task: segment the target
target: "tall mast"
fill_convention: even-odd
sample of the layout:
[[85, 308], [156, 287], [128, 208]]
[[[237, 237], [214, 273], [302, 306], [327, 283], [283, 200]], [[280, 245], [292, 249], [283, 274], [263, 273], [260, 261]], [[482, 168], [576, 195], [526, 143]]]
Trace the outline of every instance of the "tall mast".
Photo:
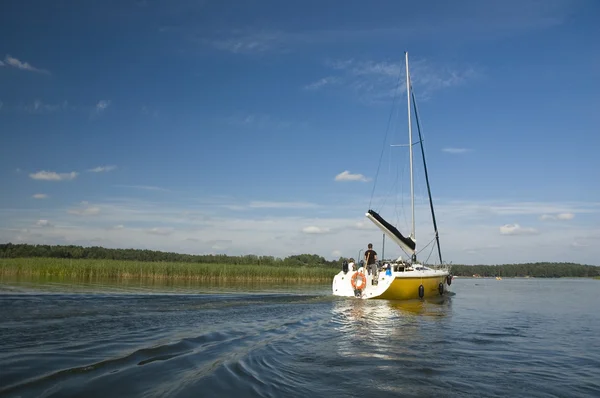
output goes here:
[[[415, 228], [414, 191], [413, 168], [413, 149], [412, 138], [411, 115], [411, 95], [410, 97], [411, 88], [409, 71], [408, 56], [408, 52], [405, 52], [406, 64], [406, 87], [407, 97], [408, 119], [409, 141], [410, 167], [410, 179], [411, 201], [412, 225], [411, 238], [415, 241]], [[417, 260], [416, 259], [416, 252], [412, 257], [413, 261]]]

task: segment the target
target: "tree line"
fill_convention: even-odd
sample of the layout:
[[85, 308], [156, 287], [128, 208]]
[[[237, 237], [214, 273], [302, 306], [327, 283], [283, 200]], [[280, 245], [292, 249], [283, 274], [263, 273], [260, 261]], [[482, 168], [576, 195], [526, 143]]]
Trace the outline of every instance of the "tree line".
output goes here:
[[268, 256], [249, 255], [235, 256], [220, 254], [195, 255], [142, 249], [113, 249], [96, 246], [86, 247], [71, 245], [47, 245], [15, 244], [0, 244], [0, 258], [23, 258], [34, 257], [57, 258], [88, 259], [105, 259], [131, 261], [160, 262], [179, 262], [192, 263], [244, 265], [287, 266], [332, 267], [337, 267], [342, 263], [343, 259], [330, 261], [321, 256], [314, 254], [304, 254], [294, 255], [283, 258]]
[[452, 265], [452, 274], [460, 276], [472, 276], [477, 275], [483, 277], [490, 277], [494, 276], [507, 277], [550, 277], [554, 278], [559, 277], [595, 277], [600, 276], [600, 267], [580, 264], [563, 262], [559, 263], [538, 262], [536, 263], [506, 264], [500, 265]]
[[[327, 260], [323, 257], [315, 254], [305, 254], [293, 255], [283, 258], [268, 256], [249, 255], [233, 256], [221, 254], [196, 255], [140, 249], [113, 249], [96, 246], [86, 247], [71, 245], [48, 245], [16, 244], [0, 244], [0, 258], [20, 258], [33, 257], [87, 259], [105, 259], [129, 261], [172, 262], [239, 265], [291, 266], [339, 268], [347, 258], [341, 257], [337, 260]], [[490, 265], [471, 265], [453, 264], [451, 270], [453, 275], [462, 276], [469, 276], [478, 275], [484, 277], [500, 276], [505, 277], [593, 277], [600, 276], [600, 267], [571, 263], [557, 263], [539, 262], [533, 263]]]

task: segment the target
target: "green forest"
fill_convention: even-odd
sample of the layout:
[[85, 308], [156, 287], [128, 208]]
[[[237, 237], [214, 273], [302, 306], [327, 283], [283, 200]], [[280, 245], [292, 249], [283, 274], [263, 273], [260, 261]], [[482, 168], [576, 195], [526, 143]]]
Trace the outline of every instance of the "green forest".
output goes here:
[[[332, 277], [340, 269], [342, 262], [347, 259], [341, 257], [337, 260], [329, 261], [323, 257], [315, 254], [300, 254], [281, 258], [270, 256], [246, 255], [240, 256], [218, 255], [196, 255], [138, 249], [112, 249], [95, 246], [87, 247], [68, 245], [47, 245], [15, 244], [0, 244], [0, 259], [35, 258], [70, 259], [107, 260], [143, 263], [186, 263], [192, 270], [195, 264], [210, 264], [262, 267], [309, 268], [320, 268], [329, 269]], [[452, 264], [451, 271], [453, 275], [462, 276], [477, 276], [488, 277], [495, 276], [510, 277], [600, 277], [600, 267], [596, 266], [568, 263], [559, 263], [540, 262], [534, 263], [487, 265], [472, 265]]]

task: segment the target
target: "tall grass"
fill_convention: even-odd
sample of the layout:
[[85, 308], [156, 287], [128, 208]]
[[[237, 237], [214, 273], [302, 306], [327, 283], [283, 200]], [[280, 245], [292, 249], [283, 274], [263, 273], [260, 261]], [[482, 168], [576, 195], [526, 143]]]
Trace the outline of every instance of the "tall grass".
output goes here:
[[208, 264], [173, 262], [151, 262], [93, 259], [23, 258], [15, 259], [0, 259], [0, 275], [45, 276], [56, 276], [86, 278], [98, 278], [102, 277], [117, 278], [182, 279], [204, 281], [218, 280], [225, 281], [249, 281], [310, 282], [331, 281], [333, 277], [339, 270], [333, 268], [315, 267], [291, 267], [273, 266]]

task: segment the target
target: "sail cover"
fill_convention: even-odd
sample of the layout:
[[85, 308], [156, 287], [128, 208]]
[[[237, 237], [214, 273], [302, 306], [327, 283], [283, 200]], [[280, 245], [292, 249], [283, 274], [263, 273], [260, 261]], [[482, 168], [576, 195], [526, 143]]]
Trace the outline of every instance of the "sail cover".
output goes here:
[[368, 210], [366, 217], [368, 218], [376, 225], [393, 240], [406, 251], [413, 255], [416, 245], [414, 240], [409, 237], [405, 237], [392, 225], [382, 218], [379, 214], [372, 210]]

